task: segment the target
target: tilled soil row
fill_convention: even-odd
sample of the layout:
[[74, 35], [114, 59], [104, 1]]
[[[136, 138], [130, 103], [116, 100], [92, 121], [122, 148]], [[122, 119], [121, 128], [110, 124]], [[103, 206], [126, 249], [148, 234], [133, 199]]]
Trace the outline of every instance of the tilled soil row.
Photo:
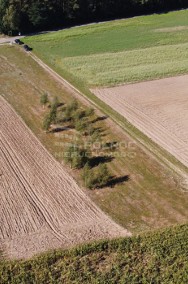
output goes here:
[[64, 248], [90, 241], [95, 240], [131, 235], [127, 230], [121, 227], [114, 222], [99, 209], [85, 194], [79, 187], [75, 181], [64, 169], [62, 165], [53, 158], [10, 106], [1, 96], [0, 98], [0, 200], [0, 244], [4, 251], [5, 255], [12, 258], [27, 258], [37, 253], [51, 249], [60, 247]]

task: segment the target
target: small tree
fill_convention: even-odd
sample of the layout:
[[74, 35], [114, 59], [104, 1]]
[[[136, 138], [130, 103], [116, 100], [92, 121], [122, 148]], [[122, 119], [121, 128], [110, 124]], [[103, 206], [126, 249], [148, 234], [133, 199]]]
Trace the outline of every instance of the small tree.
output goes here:
[[48, 98], [48, 94], [46, 93], [45, 93], [41, 95], [40, 100], [41, 105], [43, 105], [43, 107], [49, 102]]
[[56, 103], [52, 104], [50, 111], [49, 117], [50, 115], [51, 122], [55, 123], [56, 122], [57, 114], [57, 104]]
[[93, 143], [97, 142], [101, 142], [102, 138], [101, 140], [101, 135], [99, 130], [98, 129], [94, 129], [94, 130], [90, 138], [91, 142]]
[[78, 103], [77, 100], [74, 100], [66, 106], [64, 113], [64, 120], [67, 121], [74, 121], [74, 117], [76, 112], [77, 112], [78, 107]]
[[66, 163], [70, 163], [71, 165], [71, 169], [72, 167], [72, 163], [73, 155], [75, 151], [75, 147], [72, 143], [70, 146], [69, 145], [65, 151], [65, 161]]
[[68, 122], [72, 120], [72, 110], [70, 108], [66, 107], [63, 114], [63, 120], [66, 122]]
[[97, 174], [96, 179], [97, 177], [97, 185], [98, 187], [102, 187], [106, 185], [107, 184], [109, 180], [111, 175], [110, 174], [110, 173], [106, 164], [100, 164], [98, 168]]
[[73, 159], [73, 167], [79, 169], [83, 167], [85, 167], [83, 166], [87, 163], [88, 159], [88, 155], [86, 149], [82, 148], [81, 149], [77, 149], [76, 154]]
[[86, 149], [82, 148], [78, 148], [80, 147], [77, 145], [72, 145], [68, 146], [68, 147], [66, 151], [65, 160], [65, 161], [71, 164], [71, 168], [75, 168], [79, 169], [85, 166], [86, 163], [88, 162], [89, 154]]
[[85, 187], [90, 188], [88, 189], [100, 188], [106, 185], [109, 181], [111, 176], [109, 171], [106, 165], [104, 164], [100, 164], [96, 171], [96, 169], [91, 169], [89, 163], [86, 163], [83, 170], [82, 177]]
[[53, 104], [52, 105], [50, 111], [44, 118], [43, 123], [43, 129], [47, 131], [49, 130], [51, 124], [56, 122], [57, 116], [57, 104], [55, 103]]
[[94, 134], [95, 130], [95, 129], [92, 124], [88, 123], [87, 126], [87, 133], [90, 137], [91, 136]]
[[95, 112], [93, 108], [87, 108], [85, 112], [85, 115], [88, 116], [93, 116]]
[[53, 99], [52, 106], [52, 107], [57, 109], [60, 104], [58, 97], [57, 96]]
[[75, 98], [68, 106], [70, 109], [76, 111], [78, 108], [79, 107], [78, 102]]
[[85, 117], [85, 111], [83, 110], [76, 110], [73, 114], [73, 118], [75, 122], [76, 122], [81, 119]]
[[46, 131], [48, 131], [52, 122], [52, 118], [51, 120], [50, 114], [48, 114], [44, 117], [43, 124], [43, 129]]
[[81, 120], [77, 120], [75, 123], [75, 127], [76, 131], [78, 131], [85, 135], [86, 134], [87, 126], [88, 122], [86, 120], [82, 119]]
[[94, 188], [93, 187], [93, 171], [92, 171], [90, 166], [88, 162], [87, 162], [84, 167], [83, 169], [82, 178], [84, 182], [85, 187], [89, 188], [90, 189]]

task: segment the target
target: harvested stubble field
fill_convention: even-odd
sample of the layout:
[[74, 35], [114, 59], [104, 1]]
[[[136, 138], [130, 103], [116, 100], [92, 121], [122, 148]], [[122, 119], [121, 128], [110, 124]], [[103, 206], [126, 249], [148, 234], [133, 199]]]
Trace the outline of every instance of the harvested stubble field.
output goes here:
[[45, 149], [5, 100], [0, 95], [0, 120], [1, 124], [0, 141], [0, 228], [0, 246], [7, 256], [16, 258], [29, 257], [34, 254], [54, 248], [71, 246], [76, 244], [98, 239], [129, 235], [130, 233], [115, 223], [104, 214], [84, 193], [79, 187], [74, 180], [63, 168]]
[[188, 96], [188, 75], [175, 77], [147, 82], [116, 87], [112, 88], [96, 89], [93, 90], [96, 96], [102, 100], [125, 118], [147, 136], [170, 153], [187, 167], [188, 167], [188, 102], [187, 98]]

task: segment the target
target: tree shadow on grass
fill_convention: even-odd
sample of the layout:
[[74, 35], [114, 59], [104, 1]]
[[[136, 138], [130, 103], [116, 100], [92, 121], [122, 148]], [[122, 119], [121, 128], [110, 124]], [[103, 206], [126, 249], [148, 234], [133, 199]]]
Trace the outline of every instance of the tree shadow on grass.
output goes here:
[[112, 141], [114, 142], [107, 142], [103, 144], [103, 149], [109, 150], [113, 150], [117, 149], [118, 146], [118, 142], [116, 141]]
[[[64, 104], [63, 102], [59, 102], [58, 104], [57, 102], [57, 108], [59, 108], [65, 105]], [[50, 109], [52, 107], [53, 103], [54, 102], [49, 102], [51, 103], [48, 103], [47, 107]]]
[[119, 184], [122, 184], [129, 181], [130, 180], [130, 176], [128, 175], [124, 175], [126, 176], [117, 177], [113, 177], [115, 176], [110, 177], [108, 182], [104, 185], [103, 185], [102, 189], [104, 187], [110, 187], [112, 188]]
[[101, 137], [105, 137], [106, 135], [106, 129], [102, 127], [96, 127], [95, 130]]
[[64, 103], [63, 102], [59, 102], [57, 106], [58, 108], [64, 106]]
[[91, 122], [92, 123], [96, 123], [96, 122], [105, 120], [109, 117], [107, 116], [100, 116], [98, 117]]
[[70, 127], [57, 127], [53, 129], [49, 132], [53, 133], [56, 133], [65, 131], [70, 129]]
[[115, 157], [103, 156], [98, 156], [90, 158], [89, 163], [90, 167], [93, 168], [99, 165], [100, 164], [107, 163], [111, 162], [114, 158]]

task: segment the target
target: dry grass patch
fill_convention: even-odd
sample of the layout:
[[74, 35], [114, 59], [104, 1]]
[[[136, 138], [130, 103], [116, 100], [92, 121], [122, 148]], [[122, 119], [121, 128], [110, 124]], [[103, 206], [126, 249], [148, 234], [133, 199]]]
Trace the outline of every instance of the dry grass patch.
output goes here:
[[188, 26], [178, 26], [176, 27], [171, 27], [163, 28], [155, 29], [156, 32], [162, 32], [166, 33], [171, 32], [175, 32], [188, 30]]

